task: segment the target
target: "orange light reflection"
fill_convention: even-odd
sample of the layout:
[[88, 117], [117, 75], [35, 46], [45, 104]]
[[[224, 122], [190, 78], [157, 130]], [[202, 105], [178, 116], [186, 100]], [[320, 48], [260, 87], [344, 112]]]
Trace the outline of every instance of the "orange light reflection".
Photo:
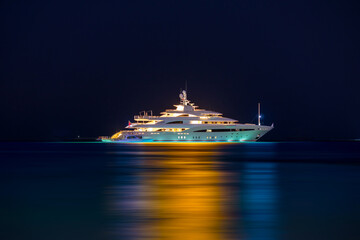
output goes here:
[[224, 188], [226, 176], [219, 168], [219, 164], [216, 160], [216, 156], [219, 152], [218, 149], [222, 144], [191, 143], [177, 144], [172, 143], [158, 144], [147, 144], [137, 145], [137, 154], [138, 154], [142, 165], [146, 170], [141, 173], [141, 201], [142, 203], [141, 212], [146, 215], [145, 219], [152, 219], [149, 221], [142, 222], [138, 224], [138, 231], [142, 233], [138, 235], [138, 239], [159, 239], [180, 240], [189, 239], [204, 240], [229, 239], [228, 233], [226, 228], [229, 218], [226, 207], [229, 206], [229, 198]]

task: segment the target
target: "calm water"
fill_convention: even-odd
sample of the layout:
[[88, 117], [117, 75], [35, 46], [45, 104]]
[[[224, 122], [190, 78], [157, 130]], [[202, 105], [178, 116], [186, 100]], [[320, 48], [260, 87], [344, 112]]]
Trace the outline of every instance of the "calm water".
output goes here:
[[22, 239], [70, 240], [88, 239], [116, 239], [127, 240], [140, 239], [203, 240], [222, 239], [263, 240], [360, 239], [360, 142], [326, 143], [259, 143], [237, 144], [132, 144], [128, 145], [95, 143], [0, 143], [0, 240]]

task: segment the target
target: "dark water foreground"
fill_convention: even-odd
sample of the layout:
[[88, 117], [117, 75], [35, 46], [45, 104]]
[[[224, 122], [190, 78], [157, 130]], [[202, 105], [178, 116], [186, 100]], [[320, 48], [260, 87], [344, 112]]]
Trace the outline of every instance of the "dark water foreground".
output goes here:
[[0, 143], [0, 239], [8, 240], [17, 239], [77, 240], [82, 239], [118, 239], [125, 240], [140, 239], [203, 240], [222, 239], [265, 240], [360, 239], [360, 142], [341, 142], [319, 143], [259, 143], [237, 144], [135, 144], [128, 145], [95, 143]]

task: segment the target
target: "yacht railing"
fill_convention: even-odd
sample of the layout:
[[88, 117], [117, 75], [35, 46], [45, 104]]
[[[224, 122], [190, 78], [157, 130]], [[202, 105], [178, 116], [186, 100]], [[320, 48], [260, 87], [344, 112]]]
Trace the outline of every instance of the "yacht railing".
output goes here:
[[155, 119], [160, 117], [158, 116], [150, 116], [140, 115], [136, 115], [135, 114], [134, 119]]

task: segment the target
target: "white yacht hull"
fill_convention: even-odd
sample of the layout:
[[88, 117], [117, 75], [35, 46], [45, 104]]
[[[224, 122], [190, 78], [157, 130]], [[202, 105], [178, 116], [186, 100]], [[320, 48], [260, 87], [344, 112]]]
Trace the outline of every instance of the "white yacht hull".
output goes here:
[[[266, 126], [261, 126], [254, 125], [250, 128], [252, 129], [240, 128], [244, 131], [236, 131], [240, 127], [234, 128], [228, 128], [226, 132], [196, 132], [197, 128], [193, 130], [191, 129], [181, 132], [144, 132], [128, 131], [124, 131], [120, 138], [108, 140], [104, 140], [104, 142], [236, 142], [257, 141], [269, 131], [274, 127]], [[245, 131], [242, 129], [247, 129]]]

